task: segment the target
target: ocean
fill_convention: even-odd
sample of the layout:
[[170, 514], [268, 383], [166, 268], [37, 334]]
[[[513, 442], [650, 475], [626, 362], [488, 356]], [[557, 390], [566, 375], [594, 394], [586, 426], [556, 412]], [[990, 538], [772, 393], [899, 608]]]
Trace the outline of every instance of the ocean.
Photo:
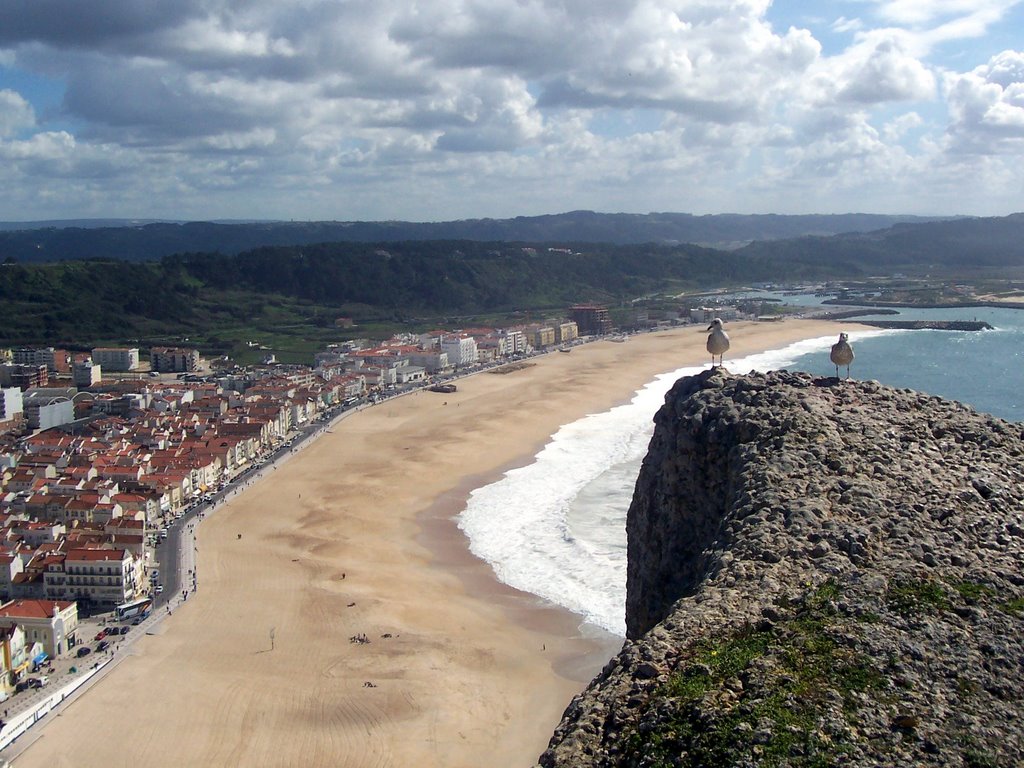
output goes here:
[[[635, 394], [632, 402], [563, 426], [529, 465], [509, 471], [501, 480], [473, 491], [458, 521], [474, 554], [490, 564], [501, 581], [569, 609], [583, 617], [583, 630], [593, 626], [624, 637], [625, 633], [626, 532], [625, 520], [639, 469], [653, 431], [652, 419], [676, 379], [701, 371], [705, 366], [666, 371]], [[851, 370], [853, 377], [955, 399], [1007, 420], [1024, 421], [1024, 311], [981, 308], [961, 310], [908, 310], [882, 319], [985, 320], [996, 330], [976, 332], [928, 331], [863, 331], [849, 336], [857, 355]], [[724, 362], [732, 372], [764, 371], [785, 368], [826, 376], [836, 374], [827, 353], [838, 334], [804, 341], [780, 349]], [[786, 298], [787, 302], [813, 306], [821, 300], [808, 296]]]

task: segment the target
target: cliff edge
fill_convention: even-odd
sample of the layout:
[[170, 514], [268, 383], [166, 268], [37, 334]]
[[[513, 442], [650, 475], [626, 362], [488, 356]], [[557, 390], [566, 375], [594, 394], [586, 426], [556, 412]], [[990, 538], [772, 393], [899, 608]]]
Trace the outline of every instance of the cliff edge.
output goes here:
[[655, 419], [656, 427], [628, 515], [627, 642], [589, 687], [572, 701], [539, 763], [543, 766], [966, 766], [1024, 766], [1024, 429], [959, 404], [870, 382], [842, 381], [786, 372], [738, 376], [716, 369], [677, 381]]

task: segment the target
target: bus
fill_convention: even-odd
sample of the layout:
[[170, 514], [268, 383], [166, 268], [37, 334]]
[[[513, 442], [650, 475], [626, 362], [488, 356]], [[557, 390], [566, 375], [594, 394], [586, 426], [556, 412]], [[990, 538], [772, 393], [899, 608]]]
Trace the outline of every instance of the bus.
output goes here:
[[118, 620], [122, 620], [135, 617], [144, 617], [148, 615], [152, 605], [152, 600], [149, 598], [141, 598], [136, 600], [118, 605], [115, 609], [116, 615]]

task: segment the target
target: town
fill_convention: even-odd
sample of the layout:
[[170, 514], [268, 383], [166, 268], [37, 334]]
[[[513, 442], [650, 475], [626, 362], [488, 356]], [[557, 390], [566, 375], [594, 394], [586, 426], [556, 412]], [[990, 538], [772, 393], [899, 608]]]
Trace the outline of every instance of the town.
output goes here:
[[171, 606], [164, 582], [180, 601], [197, 585], [197, 573], [169, 573], [183, 544], [167, 534], [204, 513], [230, 490], [347, 411], [420, 388], [455, 391], [454, 378], [554, 350], [567, 351], [587, 338], [606, 336], [613, 330], [606, 307], [578, 304], [562, 322], [503, 329], [481, 328], [399, 335], [381, 343], [351, 341], [319, 351], [310, 365], [279, 364], [270, 354], [259, 365], [225, 367], [203, 359], [196, 348], [151, 347], [147, 364], [137, 347], [98, 347], [84, 353], [47, 347], [0, 350], [0, 686], [0, 700], [44, 686], [56, 660], [65, 660], [61, 669], [77, 672], [90, 654], [109, 654], [108, 643], [145, 619], [155, 607]]

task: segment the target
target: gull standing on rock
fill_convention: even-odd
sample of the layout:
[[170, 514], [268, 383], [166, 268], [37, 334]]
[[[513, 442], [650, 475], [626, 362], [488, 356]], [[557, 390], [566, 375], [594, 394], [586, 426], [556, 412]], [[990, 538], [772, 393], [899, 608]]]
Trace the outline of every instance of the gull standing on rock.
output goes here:
[[730, 341], [728, 336], [723, 329], [723, 323], [721, 319], [715, 318], [706, 330], [710, 331], [707, 339], [706, 348], [708, 352], [712, 355], [712, 368], [715, 368], [715, 356], [717, 355], [719, 359], [719, 366], [722, 366], [722, 355], [730, 348]]
[[830, 359], [836, 366], [836, 377], [839, 378], [839, 370], [840, 366], [845, 366], [847, 370], [847, 379], [850, 379], [850, 366], [855, 357], [852, 347], [848, 342], [848, 335], [845, 333], [840, 333], [838, 342], [831, 346]]

